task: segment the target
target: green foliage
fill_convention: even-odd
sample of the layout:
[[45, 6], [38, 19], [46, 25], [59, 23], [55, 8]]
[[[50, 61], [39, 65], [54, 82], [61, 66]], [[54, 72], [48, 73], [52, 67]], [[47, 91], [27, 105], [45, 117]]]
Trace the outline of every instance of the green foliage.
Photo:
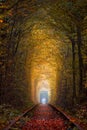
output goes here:
[[16, 109], [15, 109], [10, 105], [2, 104], [4, 105], [0, 105], [0, 129], [3, 129], [9, 122], [11, 120], [17, 116], [22, 112], [20, 111]]

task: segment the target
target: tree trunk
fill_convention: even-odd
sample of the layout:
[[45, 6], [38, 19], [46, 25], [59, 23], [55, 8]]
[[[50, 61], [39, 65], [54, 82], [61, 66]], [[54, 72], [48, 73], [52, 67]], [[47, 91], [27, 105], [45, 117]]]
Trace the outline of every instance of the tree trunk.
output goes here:
[[75, 72], [75, 43], [74, 39], [71, 39], [72, 45], [72, 64], [73, 76], [73, 98], [72, 96], [73, 104], [75, 102], [76, 98], [76, 85]]
[[83, 89], [83, 62], [81, 49], [82, 43], [81, 33], [81, 29], [78, 25], [77, 28], [77, 41], [78, 51], [79, 65], [79, 95], [80, 95]]

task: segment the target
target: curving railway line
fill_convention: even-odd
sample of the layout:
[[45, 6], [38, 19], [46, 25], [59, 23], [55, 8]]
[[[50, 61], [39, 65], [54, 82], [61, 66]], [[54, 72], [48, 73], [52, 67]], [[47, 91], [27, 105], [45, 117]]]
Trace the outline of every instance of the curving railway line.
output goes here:
[[[10, 121], [8, 125], [8, 126], [5, 127], [4, 130], [84, 130], [77, 124], [72, 122], [68, 116], [60, 110], [54, 106], [50, 104], [40, 104], [36, 105], [30, 108], [25, 111], [20, 115], [13, 120]], [[73, 128], [71, 129], [68, 128]]]

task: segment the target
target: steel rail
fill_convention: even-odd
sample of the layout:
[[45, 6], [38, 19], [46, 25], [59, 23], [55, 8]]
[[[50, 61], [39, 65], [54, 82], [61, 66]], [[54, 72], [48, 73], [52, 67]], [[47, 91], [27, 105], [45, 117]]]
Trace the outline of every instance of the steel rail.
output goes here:
[[71, 122], [80, 130], [84, 130], [78, 125], [80, 124], [75, 123], [66, 113], [61, 110], [59, 110], [61, 109], [55, 106], [56, 105], [49, 104], [54, 110], [58, 111], [62, 114]]
[[11, 123], [6, 126], [3, 130], [8, 130], [18, 121], [24, 116], [28, 113], [32, 111], [37, 105], [35, 105], [31, 107], [26, 110], [20, 115], [16, 117], [14, 118], [16, 119], [11, 120]]
[[[22, 114], [18, 116], [14, 119], [12, 120], [10, 124], [5, 127], [4, 130], [8, 130], [19, 120], [28, 113], [32, 111], [33, 109], [39, 105], [40, 104], [37, 104], [35, 105], [30, 108], [29, 108], [22, 113]], [[76, 123], [63, 111], [59, 108], [52, 104], [47, 104], [54, 109], [54, 110], [59, 112], [63, 115], [71, 122], [80, 130], [84, 130]]]

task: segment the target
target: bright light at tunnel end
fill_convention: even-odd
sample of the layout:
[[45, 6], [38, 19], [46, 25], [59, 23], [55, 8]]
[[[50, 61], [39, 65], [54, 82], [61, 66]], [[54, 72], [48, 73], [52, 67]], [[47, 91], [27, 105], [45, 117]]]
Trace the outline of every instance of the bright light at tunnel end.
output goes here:
[[42, 104], [46, 104], [47, 103], [45, 98], [42, 98], [41, 103]]
[[[40, 79], [36, 87], [36, 93], [37, 97], [36, 95], [37, 99], [37, 102], [43, 104], [47, 104], [50, 100], [50, 85], [48, 80], [46, 80], [46, 77], [44, 77]], [[45, 79], [44, 80], [44, 78], [45, 78]]]

